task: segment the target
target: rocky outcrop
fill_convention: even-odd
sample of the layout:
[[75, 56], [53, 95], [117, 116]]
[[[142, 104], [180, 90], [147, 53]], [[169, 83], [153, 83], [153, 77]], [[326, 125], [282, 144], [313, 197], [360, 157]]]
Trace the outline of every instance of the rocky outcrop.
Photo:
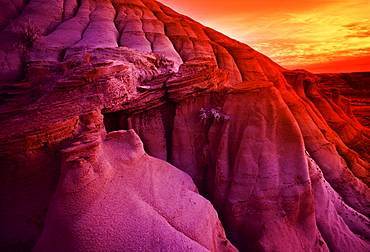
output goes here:
[[[250, 47], [202, 25], [153, 0], [49, 1], [32, 0], [20, 3], [17, 11], [10, 12], [11, 24], [2, 19], [0, 55], [5, 63], [0, 70], [2, 76], [0, 116], [3, 122], [0, 137], [1, 176], [0, 181], [2, 195], [1, 224], [2, 250], [7, 251], [84, 250], [189, 250], [232, 251], [236, 248], [243, 251], [366, 251], [370, 249], [369, 238], [370, 130], [357, 122], [351, 111], [350, 103], [337, 92], [322, 87], [317, 76], [305, 71], [288, 71]], [[25, 40], [21, 28], [24, 24], [41, 34]], [[47, 18], [40, 18], [40, 12], [50, 10]]]
[[[358, 121], [364, 126], [369, 127], [370, 125], [370, 83], [370, 73], [366, 72], [361, 73], [353, 73], [331, 74], [321, 74], [317, 75], [321, 78], [321, 83], [328, 89], [333, 93], [339, 93], [343, 96], [347, 98], [347, 103], [351, 103], [351, 110]], [[342, 100], [346, 100], [342, 97], [341, 98]]]
[[100, 132], [99, 118], [93, 113], [82, 118], [88, 130], [83, 132], [69, 148], [62, 150], [63, 156], [61, 174], [59, 184], [49, 208], [43, 232], [33, 251], [141, 251], [237, 251], [225, 237], [224, 231], [215, 211], [210, 203], [198, 194], [195, 186], [189, 176], [164, 161], [148, 156], [144, 151], [142, 142], [133, 130], [125, 131], [114, 131], [105, 136], [104, 131]]
[[[106, 131], [116, 127], [115, 117], [102, 116], [101, 110], [118, 107], [133, 114], [160, 106], [166, 102], [164, 86], [154, 87], [154, 79], [167, 79], [175, 75], [166, 73], [167, 69], [157, 55], [122, 47], [114, 49], [98, 49], [70, 52], [62, 63], [32, 62], [29, 68], [38, 69], [44, 67], [57, 74], [62, 68], [63, 72], [50, 91], [45, 89], [36, 100], [21, 110], [16, 106], [6, 105], [2, 115], [4, 119], [2, 139], [1, 155], [2, 165], [2, 201], [9, 206], [2, 211], [3, 224], [4, 250], [30, 250], [35, 241], [39, 240], [34, 250], [78, 251], [87, 250], [149, 250], [160, 251], [167, 250], [232, 251], [236, 250], [225, 237], [224, 230], [212, 205], [198, 194], [195, 186], [189, 176], [167, 163], [148, 156], [143, 149], [141, 141], [133, 131], [112, 132], [106, 136]], [[206, 92], [212, 85], [206, 78], [203, 85], [200, 81], [194, 84]], [[31, 79], [39, 72], [35, 71], [27, 75]], [[39, 83], [47, 83], [50, 76], [46, 76]], [[224, 73], [213, 66], [209, 70]], [[92, 60], [86, 63], [86, 52]], [[108, 207], [103, 212], [101, 205]], [[81, 235], [81, 239], [70, 238]], [[95, 228], [91, 229], [95, 225], [99, 225], [100, 229]], [[181, 69], [187, 72], [185, 64]], [[167, 88], [172, 91], [176, 85]], [[19, 230], [29, 231], [19, 234]], [[13, 127], [16, 120], [17, 126]]]

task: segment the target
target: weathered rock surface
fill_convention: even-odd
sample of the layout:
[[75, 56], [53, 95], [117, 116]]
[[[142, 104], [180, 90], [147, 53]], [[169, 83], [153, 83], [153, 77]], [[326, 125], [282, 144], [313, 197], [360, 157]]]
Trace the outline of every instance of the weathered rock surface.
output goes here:
[[[350, 103], [337, 92], [320, 86], [319, 77], [305, 71], [286, 70], [246, 45], [229, 38], [186, 17], [155, 1], [149, 0], [114, 0], [21, 1], [0, 11], [7, 13], [1, 20], [0, 70], [1, 82], [0, 180], [1, 202], [1, 251], [91, 251], [111, 250], [234, 251], [233, 245], [241, 251], [370, 251], [370, 190], [370, 130], [360, 124], [352, 113]], [[188, 176], [165, 161], [179, 168], [192, 178], [200, 193], [211, 202], [218, 213], [222, 226], [209, 202], [196, 193], [196, 188]], [[34, 31], [41, 31], [37, 37], [25, 36], [24, 25]]]
[[105, 132], [99, 132], [99, 125], [96, 129], [96, 118], [93, 114], [84, 119], [89, 131], [84, 131], [70, 147], [62, 151], [63, 155], [61, 177], [53, 200], [50, 205], [43, 233], [32, 251], [192, 251], [237, 251], [227, 240], [223, 228], [211, 203], [198, 194], [196, 188], [189, 175], [181, 171], [164, 161], [149, 156], [145, 153], [140, 139], [133, 130], [112, 132], [105, 136]]
[[363, 125], [370, 128], [370, 73], [366, 72], [362, 73], [353, 73], [331, 74], [321, 74], [317, 75], [321, 78], [320, 82], [334, 94], [339, 93], [350, 100], [352, 111], [357, 120]]

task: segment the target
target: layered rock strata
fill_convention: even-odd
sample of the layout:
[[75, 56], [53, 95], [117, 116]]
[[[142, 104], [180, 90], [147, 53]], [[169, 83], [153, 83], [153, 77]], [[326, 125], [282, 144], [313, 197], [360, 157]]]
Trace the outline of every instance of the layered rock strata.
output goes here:
[[[8, 18], [1, 18], [0, 55], [2, 61], [1, 110], [2, 128], [0, 138], [1, 173], [0, 182], [2, 195], [1, 224], [2, 250], [9, 251], [81, 250], [158, 250], [234, 251], [234, 246], [241, 251], [366, 251], [370, 249], [369, 211], [370, 130], [357, 122], [351, 111], [349, 103], [337, 93], [319, 86], [319, 77], [305, 71], [288, 71], [250, 47], [227, 37], [188, 18], [153, 0], [20, 1], [4, 10]], [[198, 194], [188, 175], [192, 178], [200, 193], [212, 203], [222, 223], [208, 201]], [[25, 28], [41, 33], [34, 37], [25, 36]], [[180, 168], [182, 172], [164, 161]]]
[[[364, 126], [369, 127], [370, 123], [370, 73], [366, 72], [361, 73], [353, 73], [331, 74], [321, 74], [317, 75], [322, 79], [319, 81], [337, 97], [343, 98], [343, 96], [349, 99], [351, 106], [351, 110], [358, 121]], [[341, 94], [342, 96], [336, 95]]]

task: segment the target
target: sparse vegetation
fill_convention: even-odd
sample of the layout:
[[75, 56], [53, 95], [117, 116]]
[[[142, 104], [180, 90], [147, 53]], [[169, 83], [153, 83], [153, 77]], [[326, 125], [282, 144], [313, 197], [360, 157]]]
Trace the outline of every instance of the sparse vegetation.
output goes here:
[[36, 25], [33, 20], [29, 20], [25, 22], [21, 22], [18, 27], [13, 27], [13, 31], [18, 35], [20, 39], [16, 46], [20, 48], [28, 49], [32, 47], [37, 40], [41, 37], [42, 32], [40, 28], [36, 26]]
[[19, 49], [21, 53], [21, 59], [23, 67], [24, 68], [26, 69], [27, 62], [29, 59], [29, 52], [31, 48], [32, 48], [34, 44], [41, 36], [42, 32], [40, 28], [36, 26], [36, 25], [33, 20], [29, 20], [25, 22], [20, 22], [19, 26], [15, 27], [12, 28], [13, 32], [18, 35], [19, 39], [17, 43], [14, 44], [14, 47]]
[[209, 122], [210, 121], [218, 122], [221, 121], [226, 121], [230, 120], [229, 116], [226, 115], [221, 112], [221, 108], [217, 107], [219, 108], [213, 108], [209, 110], [207, 110], [203, 108], [200, 109], [199, 114], [200, 112], [199, 116], [202, 122], [205, 123]]

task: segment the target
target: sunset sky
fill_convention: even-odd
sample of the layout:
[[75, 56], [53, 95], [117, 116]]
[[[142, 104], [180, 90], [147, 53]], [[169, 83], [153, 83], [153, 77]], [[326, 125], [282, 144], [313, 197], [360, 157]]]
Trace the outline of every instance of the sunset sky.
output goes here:
[[303, 68], [316, 73], [323, 72], [339, 72], [370, 71], [370, 0], [241, 0], [158, 0], [175, 10], [240, 41], [244, 42], [268, 56], [284, 67], [291, 69]]

